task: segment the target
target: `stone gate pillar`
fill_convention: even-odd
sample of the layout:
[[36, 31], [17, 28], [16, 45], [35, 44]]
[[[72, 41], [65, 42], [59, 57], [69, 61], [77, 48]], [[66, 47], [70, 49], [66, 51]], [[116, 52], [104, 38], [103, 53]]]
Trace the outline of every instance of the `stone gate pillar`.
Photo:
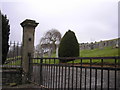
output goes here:
[[[21, 23], [21, 25], [23, 28], [23, 40], [22, 45], [23, 43], [22, 50], [22, 64], [24, 76], [23, 77], [23, 83], [26, 83], [28, 81], [28, 77], [30, 73], [30, 68], [29, 64], [30, 66], [29, 61], [29, 56], [33, 57], [34, 49], [34, 37], [35, 27], [39, 24], [37, 23], [36, 22], [36, 21], [28, 19], [27, 19]], [[31, 60], [30, 62], [32, 62]]]

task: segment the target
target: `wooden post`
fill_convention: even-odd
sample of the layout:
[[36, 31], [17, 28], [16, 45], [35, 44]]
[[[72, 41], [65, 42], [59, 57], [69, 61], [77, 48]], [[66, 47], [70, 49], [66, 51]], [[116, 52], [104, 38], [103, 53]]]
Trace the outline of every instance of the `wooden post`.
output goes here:
[[27, 83], [28, 82], [28, 78], [31, 71], [29, 71], [30, 69], [29, 70], [30, 66], [29, 67], [30, 63], [31, 61], [32, 63], [32, 59], [30, 62], [29, 56], [33, 57], [34, 49], [34, 37], [35, 27], [39, 24], [37, 23], [36, 22], [36, 21], [28, 19], [27, 19], [21, 23], [21, 25], [23, 28], [23, 41], [22, 45], [23, 43], [22, 50], [22, 64], [24, 76], [23, 77], [23, 83]]

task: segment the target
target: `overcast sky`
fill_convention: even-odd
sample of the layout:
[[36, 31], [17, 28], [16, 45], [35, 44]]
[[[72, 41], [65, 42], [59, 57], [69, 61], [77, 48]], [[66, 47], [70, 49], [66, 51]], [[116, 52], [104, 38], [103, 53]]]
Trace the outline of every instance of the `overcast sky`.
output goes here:
[[31, 19], [35, 20], [40, 24], [36, 27], [35, 34], [35, 45], [37, 45], [44, 34], [47, 31], [54, 28], [60, 31], [60, 32], [63, 36], [68, 29], [69, 29], [75, 32], [76, 35], [79, 42], [79, 43], [83, 43], [95, 41], [106, 40], [116, 38], [118, 37], [118, 1], [120, 0], [29, 0], [29, 2], [24, 0], [24, 1], [21, 0], [16, 2], [16, 0], [10, 0], [8, 3], [8, 0], [1, 0], [0, 3], [1, 3], [2, 13], [7, 15], [7, 16], [10, 21], [10, 40], [13, 41], [17, 41], [21, 42], [22, 40], [22, 33], [23, 31], [21, 25], [20, 27], [20, 23], [26, 19]]

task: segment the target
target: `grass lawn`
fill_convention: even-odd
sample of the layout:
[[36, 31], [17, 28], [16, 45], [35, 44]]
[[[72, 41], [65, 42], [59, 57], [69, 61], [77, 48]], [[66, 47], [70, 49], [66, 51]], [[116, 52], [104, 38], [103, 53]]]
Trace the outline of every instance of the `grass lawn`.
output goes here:
[[[106, 47], [102, 49], [85, 50], [80, 50], [80, 57], [106, 57], [119, 56], [118, 52], [118, 48]], [[54, 60], [56, 61], [52, 60], [48, 61], [50, 60], [43, 60], [43, 63], [45, 63], [49, 64], [50, 62], [50, 64], [59, 63], [59, 60]], [[115, 60], [111, 59], [107, 60], [103, 60], [103, 62], [108, 63], [115, 63]], [[92, 63], [99, 63], [102, 61], [99, 59], [96, 59], [92, 60]], [[90, 60], [82, 60], [82, 63], [90, 63]], [[81, 60], [74, 60], [74, 63], [81, 63]], [[34, 63], [40, 63], [40, 60], [33, 60]], [[56, 56], [55, 52], [51, 57], [56, 57]], [[69, 63], [73, 63], [73, 61], [69, 61], [71, 62], [67, 62]], [[45, 57], [47, 57], [46, 55]], [[117, 61], [118, 63], [118, 60]]]
[[[80, 50], [80, 57], [108, 57], [115, 56], [119, 56], [118, 52], [118, 48], [106, 47], [102, 49], [85, 50]], [[46, 59], [48, 60], [43, 60], [43, 63], [52, 64], [58, 64], [59, 62], [59, 60], [58, 59], [54, 60], [52, 60]], [[18, 61], [12, 62], [6, 65], [20, 65], [20, 60]], [[103, 62], [112, 63], [113, 63], [116, 61], [111, 59], [109, 60], [103, 60]], [[102, 61], [97, 59], [98, 60], [94, 60], [96, 59], [92, 60], [92, 63], [99, 63]], [[40, 59], [35, 59], [34, 58], [33, 63], [40, 63]], [[82, 60], [82, 63], [90, 63], [90, 60]], [[74, 63], [81, 63], [81, 61], [79, 60], [74, 60]], [[56, 56], [55, 52], [51, 57], [56, 57]], [[67, 62], [69, 63], [73, 63], [73, 61], [69, 61], [71, 62]], [[8, 58], [10, 59], [6, 59], [9, 60], [14, 58]], [[46, 58], [48, 57], [46, 56], [45, 56]], [[117, 61], [118, 63], [118, 60]]]
[[21, 64], [21, 60], [17, 60], [12, 62], [11, 62], [7, 64], [4, 65], [13, 65], [20, 66]]
[[3, 65], [15, 65], [20, 66], [21, 64], [21, 56], [14, 56], [16, 57], [11, 57], [7, 58], [6, 62], [7, 62], [9, 63]]
[[102, 49], [100, 49], [86, 50], [81, 50], [80, 53], [80, 57], [102, 57], [115, 56], [119, 56], [118, 53], [118, 48], [106, 47]]

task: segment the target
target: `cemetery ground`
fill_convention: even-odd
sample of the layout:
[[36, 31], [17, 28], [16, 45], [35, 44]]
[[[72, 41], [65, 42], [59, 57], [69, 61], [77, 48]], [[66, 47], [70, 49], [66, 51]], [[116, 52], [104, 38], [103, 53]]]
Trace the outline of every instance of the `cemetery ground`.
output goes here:
[[[80, 57], [106, 57], [119, 56], [119, 52], [118, 54], [119, 50], [118, 48], [109, 47], [105, 47], [101, 49], [96, 48], [98, 49], [86, 50], [80, 50]], [[49, 61], [49, 60], [44, 61], [43, 59], [43, 63], [51, 64], [55, 64], [53, 63], [58, 64], [59, 62], [59, 60], [56, 60], [54, 63], [54, 60]], [[20, 65], [20, 61], [18, 60], [16, 62], [10, 63], [6, 65], [12, 65], [10, 64], [15, 65]], [[111, 59], [111, 60], [104, 61], [103, 59], [104, 64], [105, 63], [114, 63], [114, 60]], [[92, 63], [99, 63], [102, 61], [100, 60], [94, 60], [96, 59], [92, 60]], [[16, 58], [17, 59], [19, 59], [21, 57], [19, 56], [15, 57], [6, 59], [8, 60], [8, 61]], [[90, 63], [90, 60], [82, 60], [82, 63]], [[40, 63], [40, 60], [37, 60], [33, 59], [33, 63]], [[55, 58], [56, 57], [56, 53], [53, 53], [51, 57], [51, 58]], [[75, 60], [74, 63], [80, 63], [80, 60]], [[46, 55], [43, 57], [47, 58], [49, 56]], [[66, 62], [69, 63], [73, 63], [73, 61], [69, 61], [71, 62]], [[117, 61], [118, 63], [118, 60]]]
[[[118, 48], [108, 47], [107, 47], [100, 49], [86, 50], [80, 50], [80, 57], [104, 57], [115, 56], [119, 56], [118, 51], [119, 51]], [[26, 85], [22, 85], [10, 86], [9, 84], [8, 88], [32, 88], [30, 87], [35, 88], [39, 88], [39, 87], [33, 84], [24, 84]], [[58, 64], [59, 62], [59, 60], [54, 60], [56, 61], [52, 60], [43, 60], [43, 63], [52, 64]], [[9, 65], [16, 65], [16, 66], [21, 64], [22, 63], [18, 60], [12, 63], [6, 64]], [[80, 60], [74, 60], [74, 61], [67, 62], [69, 65], [69, 63], [73, 63], [73, 62], [77, 65], [80, 65]], [[90, 60], [82, 60], [82, 63], [87, 63], [87, 64], [83, 66], [87, 66], [85, 67], [89, 66]], [[105, 63], [115, 63], [114, 60], [111, 59], [111, 60], [104, 61], [103, 59], [104, 64]], [[99, 63], [102, 61], [100, 60], [92, 60], [92, 63]], [[40, 60], [33, 59], [33, 63], [40, 63]], [[9, 58], [7, 59], [8, 61], [13, 59], [14, 58], [18, 59], [21, 57], [19, 56], [17, 57]], [[55, 57], [56, 55], [54, 52], [51, 57]], [[47, 58], [47, 54], [45, 57]], [[62, 63], [60, 64], [64, 64], [66, 63]], [[118, 59], [117, 62], [118, 64]], [[111, 81], [112, 83], [112, 80]]]
[[[117, 48], [109, 47], [105, 47], [101, 49], [98, 49], [100, 48], [89, 50], [80, 50], [80, 57], [106, 57], [119, 56], [119, 52], [118, 54], [119, 49]], [[51, 60], [50, 63], [48, 59], [48, 61], [44, 61], [43, 59], [43, 63], [54, 64], [54, 60]], [[110, 63], [114, 63], [114, 60], [111, 59], [111, 60], [104, 61], [103, 59], [103, 62]], [[92, 60], [92, 63], [99, 63], [102, 61], [100, 60]], [[82, 60], [82, 63], [90, 63], [90, 60]], [[33, 60], [34, 63], [40, 63], [40, 60]], [[53, 53], [51, 57], [53, 58], [56, 57], [56, 53]], [[80, 63], [80, 60], [75, 60], [74, 63]], [[55, 63], [58, 64], [59, 62], [59, 60], [56, 60]], [[69, 61], [71, 62], [66, 62], [69, 63], [73, 63], [73, 61]], [[46, 55], [45, 57], [47, 58], [49, 56]], [[118, 60], [117, 61], [118, 63]]]

